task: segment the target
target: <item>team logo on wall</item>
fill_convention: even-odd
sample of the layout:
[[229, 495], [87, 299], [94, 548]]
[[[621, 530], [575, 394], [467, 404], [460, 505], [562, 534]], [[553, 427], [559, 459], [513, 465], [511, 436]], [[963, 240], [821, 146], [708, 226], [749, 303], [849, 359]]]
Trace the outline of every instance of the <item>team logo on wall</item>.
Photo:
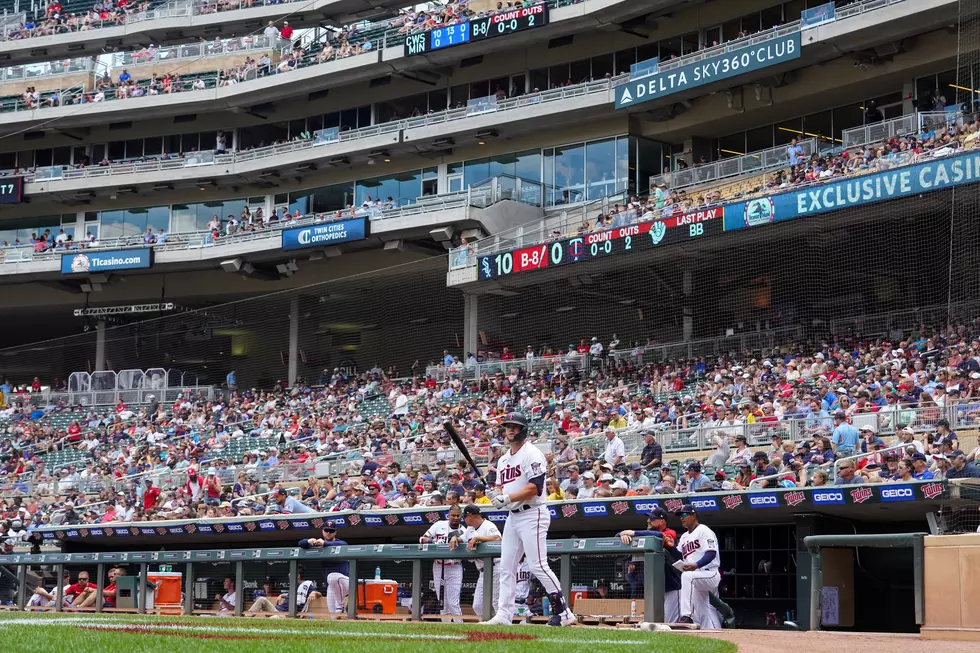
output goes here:
[[113, 529], [111, 528], [106, 528], [105, 531], [104, 530], [106, 536], [113, 536], [115, 533]]
[[214, 530], [220, 533], [224, 531], [226, 529], [225, 528], [224, 524], [219, 523], [214, 525]]
[[321, 518], [315, 518], [310, 522], [312, 523], [314, 527], [319, 528], [323, 527], [324, 520]]
[[744, 220], [747, 227], [756, 226], [773, 222], [775, 217], [775, 207], [772, 198], [768, 197], [764, 197], [747, 201], [744, 210]]
[[196, 525], [192, 524], [185, 525], [185, 529], [187, 533], [192, 534], [196, 531]]
[[578, 508], [577, 504], [567, 504], [562, 507], [562, 515], [566, 518], [571, 517], [578, 513]]
[[629, 504], [623, 500], [618, 502], [614, 502], [611, 506], [613, 512], [617, 515], [621, 515], [626, 512], [629, 508]]
[[385, 520], [389, 525], [393, 525], [397, 524], [398, 520], [398, 519], [397, 515], [391, 514], [387, 515], [386, 514]]
[[569, 255], [573, 261], [577, 261], [584, 255], [584, 242], [582, 238], [574, 238], [569, 241], [568, 248]]
[[943, 493], [943, 487], [942, 483], [929, 483], [921, 486], [923, 494], [926, 499], [933, 499], [939, 496]]
[[797, 506], [805, 500], [805, 496], [803, 492], [796, 491], [790, 492], [784, 495], [785, 500], [788, 505], [793, 506]]
[[61, 530], [55, 531], [55, 535], [57, 539], [63, 539], [65, 536], [65, 532]]
[[130, 533], [134, 536], [135, 536], [139, 535], [140, 530], [136, 527], [131, 527], [130, 529]]
[[168, 532], [166, 528], [162, 527], [158, 527], [156, 530], [158, 534], [162, 536], [167, 534]]
[[426, 517], [430, 524], [434, 523], [439, 520], [440, 516], [437, 511], [430, 511], [425, 513]]
[[859, 488], [851, 491], [851, 495], [854, 502], [860, 504], [873, 497], [873, 493], [871, 489], [865, 488]]
[[351, 526], [355, 526], [359, 525], [360, 521], [360, 516], [356, 514], [352, 514], [349, 518], [349, 523], [350, 521]]
[[670, 499], [665, 501], [664, 500], [664, 505], [668, 512], [675, 512], [681, 509], [683, 505], [683, 501], [676, 499]]
[[653, 245], [657, 245], [663, 240], [667, 233], [667, 229], [664, 223], [658, 221], [651, 227], [650, 234]]
[[285, 530], [289, 528], [289, 522], [285, 520], [281, 520], [276, 522], [277, 525], [280, 530]]
[[722, 501], [725, 505], [727, 509], [732, 510], [738, 506], [742, 504], [742, 499], [741, 495], [728, 495], [730, 496], [723, 497]]

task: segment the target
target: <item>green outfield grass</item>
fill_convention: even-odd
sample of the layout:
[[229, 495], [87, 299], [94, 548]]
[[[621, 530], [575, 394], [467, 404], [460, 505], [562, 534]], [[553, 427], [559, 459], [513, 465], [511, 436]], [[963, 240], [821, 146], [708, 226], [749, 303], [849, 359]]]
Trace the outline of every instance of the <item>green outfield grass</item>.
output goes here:
[[81, 653], [85, 652], [154, 653], [176, 653], [180, 651], [207, 651], [211, 653], [241, 653], [245, 651], [285, 653], [321, 650], [326, 646], [341, 647], [345, 650], [386, 653], [439, 653], [443, 651], [458, 653], [534, 653], [540, 651], [641, 651], [645, 653], [736, 653], [735, 644], [689, 635], [580, 627], [552, 628], [541, 626], [486, 627], [443, 624], [355, 622], [334, 622], [280, 619], [229, 619], [194, 617], [142, 617], [122, 615], [63, 615], [28, 613], [0, 613], [0, 650], [13, 653]]

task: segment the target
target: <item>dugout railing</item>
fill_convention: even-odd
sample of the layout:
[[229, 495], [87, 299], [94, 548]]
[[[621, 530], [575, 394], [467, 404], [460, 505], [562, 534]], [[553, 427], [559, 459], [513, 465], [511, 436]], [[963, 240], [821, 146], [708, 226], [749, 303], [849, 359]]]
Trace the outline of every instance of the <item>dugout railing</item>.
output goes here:
[[[371, 571], [384, 567], [387, 571], [403, 566], [397, 582], [404, 604], [401, 619], [417, 621], [438, 616], [438, 612], [424, 608], [428, 563], [454, 558], [467, 565], [478, 559], [484, 562], [483, 603], [483, 620], [493, 615], [494, 560], [500, 556], [501, 542], [481, 543], [471, 552], [460, 546], [450, 552], [448, 544], [367, 544], [304, 549], [297, 546], [283, 548], [82, 553], [48, 553], [36, 555], [0, 555], [0, 573], [10, 581], [15, 578], [13, 600], [0, 598], [2, 609], [62, 612], [128, 612], [140, 614], [217, 614], [216, 608], [195, 609], [201, 577], [234, 579], [235, 608], [223, 616], [242, 616], [251, 600], [246, 590], [269, 581], [268, 572], [271, 563], [281, 566], [284, 582], [279, 583], [280, 594], [288, 596], [288, 608], [281, 612], [290, 617], [315, 615], [297, 612], [297, 575], [302, 564], [306, 578], [317, 582], [317, 591], [326, 594], [320, 575], [324, 563], [348, 562], [351, 593], [345, 609], [346, 618], [364, 617], [361, 585], [372, 577]], [[663, 540], [655, 537], [634, 537], [630, 545], [624, 545], [619, 538], [586, 538], [548, 541], [547, 554], [567, 602], [571, 604], [573, 586], [593, 588], [600, 584], [600, 574], [614, 577], [614, 566], [624, 570], [626, 563], [644, 568], [638, 597], [622, 599], [631, 607], [617, 614], [623, 619], [663, 622], [664, 571]], [[181, 575], [180, 601], [148, 607], [149, 590], [132, 592], [133, 608], [107, 607], [101, 599], [109, 570], [118, 567], [129, 569], [127, 587], [145, 588], [157, 574]], [[95, 603], [85, 609], [65, 605], [63, 581], [66, 571], [74, 583], [79, 571], [88, 572], [96, 591]], [[30, 607], [35, 584], [46, 582], [55, 598], [53, 606]], [[116, 605], [121, 607], [125, 599], [119, 591], [124, 585], [117, 583]], [[620, 581], [626, 586], [626, 574], [620, 574]]]

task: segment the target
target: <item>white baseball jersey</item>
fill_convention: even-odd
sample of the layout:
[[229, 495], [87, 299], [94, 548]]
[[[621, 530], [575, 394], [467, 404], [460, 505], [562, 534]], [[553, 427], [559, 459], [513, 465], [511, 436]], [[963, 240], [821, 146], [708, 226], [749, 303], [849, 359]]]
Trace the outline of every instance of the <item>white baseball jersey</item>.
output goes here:
[[497, 481], [502, 493], [510, 494], [519, 491], [535, 479], [540, 479], [541, 488], [538, 494], [528, 501], [512, 504], [508, 509], [513, 510], [528, 505], [537, 506], [546, 504], [544, 485], [547, 463], [543, 453], [536, 446], [525, 441], [524, 445], [513, 455], [509, 450], [502, 456], [497, 465]]
[[[461, 538], [464, 542], [468, 542], [473, 538], [478, 536], [485, 537], [490, 537], [495, 536], [499, 538], [501, 535], [497, 526], [488, 519], [484, 519], [480, 526], [475, 529], [472, 527], [467, 526]], [[473, 560], [477, 569], [482, 572], [484, 565], [484, 559]], [[499, 562], [499, 557], [495, 559], [495, 564]]]
[[696, 564], [707, 551], [715, 551], [715, 558], [701, 569], [708, 570], [718, 569], [720, 565], [720, 556], [716, 536], [710, 528], [703, 524], [699, 524], [692, 532], [685, 531], [680, 537], [678, 545], [684, 562], [690, 564]]
[[[424, 533], [423, 537], [431, 539], [434, 543], [441, 544], [449, 543], [450, 533], [457, 532], [461, 535], [465, 527], [461, 524], [455, 529], [451, 528], [448, 520], [441, 520], [436, 522]], [[459, 559], [443, 561], [448, 564], [460, 563]]]
[[520, 567], [517, 574], [516, 595], [517, 602], [522, 603], [526, 603], [530, 592], [531, 570], [526, 559]]

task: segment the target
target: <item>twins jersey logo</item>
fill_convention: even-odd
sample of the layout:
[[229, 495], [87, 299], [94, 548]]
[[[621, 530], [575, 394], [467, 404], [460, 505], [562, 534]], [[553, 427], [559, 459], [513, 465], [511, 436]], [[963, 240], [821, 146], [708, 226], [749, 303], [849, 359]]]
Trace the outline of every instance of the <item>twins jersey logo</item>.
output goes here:
[[351, 526], [355, 526], [359, 525], [361, 519], [359, 515], [355, 514], [351, 514], [353, 515], [350, 515], [349, 519]]
[[803, 492], [797, 491], [785, 493], [784, 498], [786, 502], [789, 506], [797, 506], [805, 500], [805, 496]]
[[398, 520], [398, 519], [397, 515], [391, 514], [387, 515], [386, 514], [385, 520], [389, 525], [393, 525], [397, 524]]
[[861, 504], [871, 498], [872, 498], [873, 494], [872, 490], [868, 488], [860, 488], [851, 490], [850, 495], [851, 493], [852, 498], [855, 503]]
[[516, 582], [530, 582], [531, 578], [531, 574], [529, 570], [525, 568], [521, 568], [518, 572], [516, 578]]
[[731, 495], [723, 497], [722, 501], [727, 509], [732, 510], [738, 506], [742, 504], [742, 499], [741, 495]]
[[629, 504], [624, 501], [619, 501], [611, 504], [611, 508], [616, 515], [621, 515], [626, 512], [629, 508]]
[[933, 499], [939, 496], [943, 493], [943, 487], [942, 483], [929, 483], [921, 486], [922, 493], [926, 499]]
[[562, 514], [565, 518], [570, 518], [578, 513], [578, 504], [567, 504], [562, 506], [561, 510]]
[[499, 472], [500, 477], [498, 483], [499, 484], [503, 485], [520, 477], [521, 476], [521, 472], [520, 468], [509, 465]]
[[678, 499], [669, 499], [664, 502], [665, 507], [668, 512], [675, 512], [681, 509], [683, 505], [683, 501]]
[[697, 550], [701, 548], [701, 541], [696, 539], [692, 540], [689, 540], [683, 544], [682, 549], [682, 557], [686, 558], [692, 553]]

